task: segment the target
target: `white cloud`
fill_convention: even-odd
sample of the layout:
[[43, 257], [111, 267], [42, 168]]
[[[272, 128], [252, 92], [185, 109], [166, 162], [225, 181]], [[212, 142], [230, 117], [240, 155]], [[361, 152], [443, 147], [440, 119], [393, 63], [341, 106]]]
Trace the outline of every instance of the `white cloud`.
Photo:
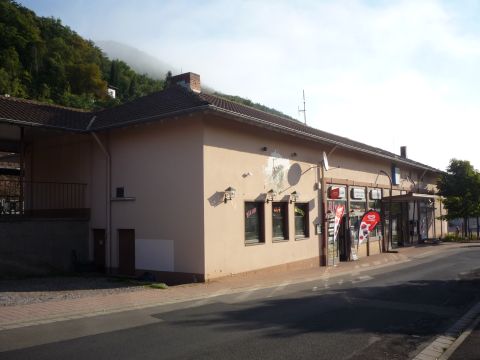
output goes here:
[[[473, 151], [477, 132], [476, 121], [480, 115], [479, 91], [480, 73], [477, 69], [480, 57], [478, 6], [475, 2], [411, 1], [283, 1], [214, 1], [194, 2], [186, 1], [144, 1], [140, 7], [131, 2], [95, 2], [99, 11], [86, 14], [69, 14], [65, 20], [69, 24], [79, 18], [74, 29], [90, 38], [123, 41], [150, 53], [165, 61], [176, 65], [176, 71], [194, 71], [201, 74], [203, 82], [223, 92], [244, 96], [297, 117], [297, 108], [301, 103], [302, 88], [306, 91], [308, 124], [312, 126], [397, 152], [400, 145], [408, 145], [410, 158], [444, 169], [451, 157], [468, 159], [480, 169], [480, 152]], [[372, 124], [366, 133], [358, 128], [365, 124]]]

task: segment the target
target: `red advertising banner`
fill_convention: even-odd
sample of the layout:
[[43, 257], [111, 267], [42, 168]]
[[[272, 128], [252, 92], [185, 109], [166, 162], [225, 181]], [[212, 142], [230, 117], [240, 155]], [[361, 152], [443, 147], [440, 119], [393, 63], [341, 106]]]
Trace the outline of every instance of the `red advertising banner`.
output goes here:
[[369, 210], [371, 211], [366, 212], [362, 218], [359, 229], [359, 244], [367, 240], [370, 232], [373, 231], [376, 226], [380, 221], [380, 216], [379, 212], [373, 210]]

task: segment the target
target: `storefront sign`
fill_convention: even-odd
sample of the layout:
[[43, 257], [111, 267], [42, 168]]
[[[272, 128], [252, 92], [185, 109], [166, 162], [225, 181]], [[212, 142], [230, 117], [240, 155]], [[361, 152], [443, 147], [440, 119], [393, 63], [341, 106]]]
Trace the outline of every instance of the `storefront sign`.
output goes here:
[[380, 215], [377, 211], [371, 210], [364, 214], [362, 218], [359, 229], [359, 244], [367, 240], [370, 232], [373, 231], [376, 226], [380, 221]]
[[382, 190], [380, 189], [371, 189], [370, 192], [370, 199], [373, 200], [378, 200], [382, 198]]
[[365, 198], [365, 190], [362, 188], [353, 188], [351, 192], [352, 199], [359, 200], [364, 200]]
[[332, 199], [344, 199], [346, 195], [345, 192], [345, 187], [335, 187], [333, 186], [329, 188], [329, 198]]

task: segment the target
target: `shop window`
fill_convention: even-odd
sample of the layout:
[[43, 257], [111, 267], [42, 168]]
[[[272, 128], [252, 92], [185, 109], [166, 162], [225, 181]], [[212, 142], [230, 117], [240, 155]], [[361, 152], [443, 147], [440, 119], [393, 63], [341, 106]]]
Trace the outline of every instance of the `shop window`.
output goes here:
[[307, 238], [309, 235], [309, 221], [308, 217], [309, 213], [309, 207], [307, 203], [296, 203], [294, 208], [295, 224], [295, 238]]
[[280, 202], [272, 204], [272, 234], [274, 240], [288, 240], [288, 203], [283, 203]]
[[264, 219], [263, 213], [263, 209], [264, 205], [262, 202], [246, 202], [245, 205], [245, 243], [248, 244], [264, 243], [263, 219]]

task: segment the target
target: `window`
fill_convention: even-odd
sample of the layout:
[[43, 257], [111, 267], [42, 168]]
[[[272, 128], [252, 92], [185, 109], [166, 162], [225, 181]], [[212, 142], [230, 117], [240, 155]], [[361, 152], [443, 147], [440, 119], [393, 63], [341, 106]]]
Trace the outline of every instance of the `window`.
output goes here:
[[272, 234], [274, 240], [288, 240], [288, 203], [272, 203]]
[[247, 244], [264, 243], [263, 228], [263, 208], [264, 204], [261, 202], [245, 202], [245, 243]]
[[309, 210], [308, 204], [304, 203], [302, 204], [296, 203], [294, 208], [295, 230], [295, 238], [307, 238], [309, 235], [309, 222], [308, 218]]

